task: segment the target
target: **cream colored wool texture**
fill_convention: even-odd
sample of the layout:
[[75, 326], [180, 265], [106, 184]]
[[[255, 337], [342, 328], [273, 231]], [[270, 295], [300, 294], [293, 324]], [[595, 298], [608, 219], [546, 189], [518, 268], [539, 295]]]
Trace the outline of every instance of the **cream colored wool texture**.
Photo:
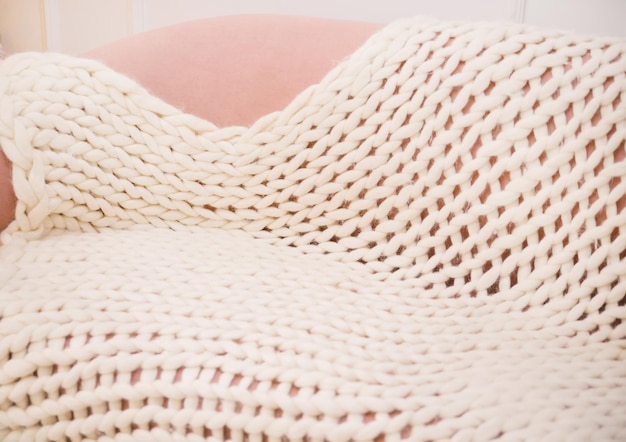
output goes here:
[[283, 110], [264, 117], [250, 127], [220, 128], [163, 103], [130, 80], [93, 61], [56, 54], [17, 54], [0, 63], [0, 146], [13, 165], [13, 183], [19, 200], [16, 219], [0, 237], [0, 437], [1, 441], [349, 441], [626, 440], [626, 161], [626, 45], [623, 41], [536, 30], [515, 25], [446, 23], [417, 18], [391, 23]]

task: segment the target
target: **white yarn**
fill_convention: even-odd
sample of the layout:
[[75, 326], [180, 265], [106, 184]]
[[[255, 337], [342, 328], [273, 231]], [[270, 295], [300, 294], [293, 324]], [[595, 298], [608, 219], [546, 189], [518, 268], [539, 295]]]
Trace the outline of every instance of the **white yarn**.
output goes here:
[[13, 164], [13, 181], [18, 200], [16, 220], [1, 236], [0, 259], [0, 439], [8, 441], [385, 440], [626, 440], [626, 211], [622, 209], [626, 196], [626, 44], [620, 41], [538, 31], [514, 25], [444, 23], [411, 18], [388, 26], [282, 111], [261, 118], [253, 127], [220, 128], [168, 106], [128, 79], [95, 62], [56, 54], [17, 54], [0, 62], [0, 146]]

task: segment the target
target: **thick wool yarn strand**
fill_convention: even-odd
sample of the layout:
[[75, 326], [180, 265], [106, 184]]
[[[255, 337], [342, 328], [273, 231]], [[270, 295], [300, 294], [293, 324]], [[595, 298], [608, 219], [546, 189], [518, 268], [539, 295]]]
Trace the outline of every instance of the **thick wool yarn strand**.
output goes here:
[[626, 44], [622, 41], [535, 30], [515, 25], [444, 23], [416, 18], [390, 24], [283, 110], [263, 117], [252, 126], [220, 128], [163, 103], [130, 80], [93, 61], [56, 54], [19, 54], [0, 62], [0, 146], [13, 165], [13, 182], [18, 201], [16, 219], [2, 235], [0, 254], [0, 439], [13, 441], [240, 440], [623, 440], [626, 436], [626, 179]]

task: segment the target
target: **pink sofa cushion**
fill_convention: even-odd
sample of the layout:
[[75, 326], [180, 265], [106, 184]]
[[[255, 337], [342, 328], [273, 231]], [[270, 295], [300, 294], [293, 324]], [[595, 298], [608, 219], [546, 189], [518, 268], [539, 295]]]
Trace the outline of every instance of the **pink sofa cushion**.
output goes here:
[[237, 15], [197, 20], [135, 35], [89, 52], [86, 56], [100, 60], [111, 67], [135, 79], [152, 93], [178, 108], [206, 119], [219, 126], [249, 125], [265, 114], [282, 109], [301, 91], [320, 80], [331, 68], [361, 45], [372, 34], [383, 25], [379, 24], [306, 17], [271, 15]]
[[15, 208], [16, 200], [11, 182], [11, 174], [10, 163], [4, 154], [0, 148], [0, 232], [13, 220]]

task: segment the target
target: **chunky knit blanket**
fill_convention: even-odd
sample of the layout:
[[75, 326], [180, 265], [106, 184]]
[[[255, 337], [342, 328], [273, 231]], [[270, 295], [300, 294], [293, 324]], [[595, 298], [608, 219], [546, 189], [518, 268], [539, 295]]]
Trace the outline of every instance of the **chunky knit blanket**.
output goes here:
[[163, 103], [130, 80], [93, 61], [56, 54], [17, 54], [0, 63], [0, 146], [12, 163], [12, 178], [19, 201], [15, 220], [0, 237], [0, 437], [4, 441], [179, 441], [550, 440], [626, 440], [626, 89], [626, 44], [622, 41], [535, 30], [515, 25], [446, 23], [416, 18], [390, 24], [287, 107], [247, 127], [220, 128]]

